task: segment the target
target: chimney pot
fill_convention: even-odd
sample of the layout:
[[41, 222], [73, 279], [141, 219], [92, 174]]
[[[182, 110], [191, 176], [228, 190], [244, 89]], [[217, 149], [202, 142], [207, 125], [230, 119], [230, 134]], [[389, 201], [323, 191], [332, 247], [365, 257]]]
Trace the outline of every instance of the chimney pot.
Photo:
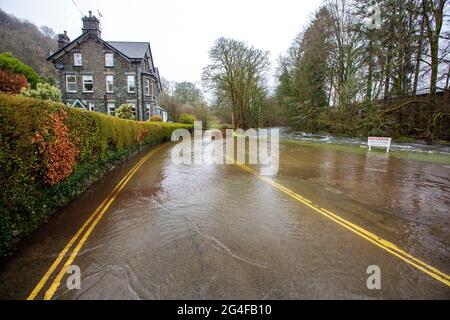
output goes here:
[[65, 46], [70, 43], [70, 39], [67, 34], [67, 31], [63, 31], [65, 32], [61, 34], [58, 34], [58, 49], [60, 49], [64, 47]]
[[99, 37], [101, 37], [100, 21], [94, 16], [92, 15], [92, 11], [89, 11], [89, 16], [82, 17], [82, 21], [83, 25], [82, 30], [83, 34], [87, 32], [93, 33], [94, 34]]

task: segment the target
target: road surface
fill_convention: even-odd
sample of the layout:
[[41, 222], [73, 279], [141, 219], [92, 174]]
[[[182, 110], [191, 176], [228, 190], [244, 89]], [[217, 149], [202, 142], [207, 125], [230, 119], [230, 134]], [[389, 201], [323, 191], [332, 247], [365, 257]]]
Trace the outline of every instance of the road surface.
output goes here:
[[[139, 162], [150, 150], [140, 154], [91, 187], [85, 194], [57, 213], [45, 224], [23, 242], [12, 256], [0, 261], [0, 298], [11, 299], [150, 299], [450, 299], [450, 287], [448, 283], [450, 235], [449, 231], [450, 171], [449, 166], [392, 158], [378, 154], [363, 155], [287, 143], [280, 144], [280, 172], [266, 181], [259, 175], [257, 166], [249, 170], [237, 165], [174, 165], [169, 154], [174, 145], [169, 143], [154, 150], [145, 162]], [[81, 289], [68, 289], [67, 281], [71, 275], [64, 272], [64, 265], [77, 266], [81, 272]], [[374, 265], [380, 268], [381, 289], [369, 289], [367, 268]], [[134, 168], [134, 173], [120, 190], [113, 188]], [[75, 239], [67, 251], [62, 253], [71, 239]], [[390, 244], [399, 249], [389, 249]]]

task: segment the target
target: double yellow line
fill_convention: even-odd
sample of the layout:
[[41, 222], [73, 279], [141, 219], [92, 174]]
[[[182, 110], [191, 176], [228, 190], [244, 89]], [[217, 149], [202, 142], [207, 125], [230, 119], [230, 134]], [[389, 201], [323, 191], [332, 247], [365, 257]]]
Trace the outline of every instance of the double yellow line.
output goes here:
[[[152, 155], [158, 151], [161, 147], [159, 147], [151, 151], [138, 162], [122, 179], [115, 187], [109, 195], [91, 215], [64, 248], [28, 297], [27, 300], [32, 300], [36, 298], [42, 290], [50, 278], [77, 241], [81, 237], [79, 241], [45, 293], [44, 299], [49, 300], [53, 297], [67, 271], [88, 238], [105, 213], [126, 185], [139, 169]], [[270, 179], [260, 174], [246, 165], [236, 163], [240, 168], [253, 175], [308, 207], [375, 245], [404, 261], [422, 272], [450, 287], [450, 276], [402, 250], [392, 243], [356, 225], [332, 212], [316, 205], [311, 201], [301, 196], [293, 191]]]
[[271, 179], [261, 175], [257, 172], [249, 167], [240, 163], [236, 163], [240, 168], [250, 173], [301, 203], [354, 233], [359, 236], [397, 257], [424, 273], [433, 278], [450, 287], [450, 276], [434, 267], [429, 265], [398, 247], [394, 244], [366, 230], [328, 210], [316, 205], [311, 201], [303, 197], [291, 190], [272, 180]]
[[119, 194], [139, 169], [149, 158], [161, 148], [161, 146], [151, 151], [138, 162], [122, 179], [115, 187], [105, 200], [101, 203], [82, 226], [59, 254], [57, 258], [27, 298], [27, 300], [34, 300], [39, 294], [72, 247], [77, 241], [81, 237], [80, 241], [79, 241], [46, 292], [45, 291], [44, 300], [50, 300], [58, 288], [65, 274], [86, 241], [100, 220]]

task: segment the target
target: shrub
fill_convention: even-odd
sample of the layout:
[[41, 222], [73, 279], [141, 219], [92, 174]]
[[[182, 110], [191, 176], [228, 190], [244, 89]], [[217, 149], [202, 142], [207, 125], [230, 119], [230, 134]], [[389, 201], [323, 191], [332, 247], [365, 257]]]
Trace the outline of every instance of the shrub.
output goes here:
[[60, 102], [62, 97], [61, 95], [61, 91], [56, 87], [48, 83], [38, 83], [36, 89], [27, 88], [23, 88], [21, 92], [23, 96], [35, 98], [45, 100], [51, 100], [56, 102]]
[[20, 93], [22, 89], [28, 87], [28, 83], [26, 78], [23, 75], [17, 74], [7, 70], [0, 70], [0, 91], [3, 92], [12, 94], [16, 94]]
[[0, 256], [11, 250], [17, 240], [26, 235], [47, 219], [56, 209], [65, 205], [85, 190], [88, 185], [100, 177], [109, 167], [137, 151], [141, 145], [151, 145], [170, 138], [172, 131], [178, 128], [192, 128], [188, 125], [127, 121], [102, 114], [68, 107], [61, 103], [25, 97], [0, 94], [0, 191]]
[[[64, 110], [60, 110], [50, 115], [50, 124], [45, 122], [43, 126], [42, 132], [37, 132], [31, 141], [36, 144], [40, 153], [46, 160], [45, 166], [47, 172], [45, 176], [45, 181], [54, 186], [58, 182], [69, 176], [73, 171], [75, 160], [79, 153], [79, 150], [71, 140], [69, 134], [69, 129], [65, 123], [67, 118], [67, 114]], [[74, 140], [77, 141], [76, 137]]]
[[189, 114], [183, 113], [178, 118], [178, 122], [184, 124], [188, 124], [193, 125], [196, 120], [195, 116]]
[[159, 116], [152, 116], [149, 121], [152, 122], [162, 122], [162, 118]]
[[125, 103], [118, 107], [115, 114], [116, 116], [117, 117], [121, 119], [134, 120], [135, 118], [133, 114], [133, 110], [131, 106], [131, 105]]
[[34, 89], [39, 81], [39, 76], [35, 73], [33, 69], [18, 59], [14, 57], [9, 53], [0, 53], [0, 69], [10, 71], [14, 73], [24, 75], [31, 86]]

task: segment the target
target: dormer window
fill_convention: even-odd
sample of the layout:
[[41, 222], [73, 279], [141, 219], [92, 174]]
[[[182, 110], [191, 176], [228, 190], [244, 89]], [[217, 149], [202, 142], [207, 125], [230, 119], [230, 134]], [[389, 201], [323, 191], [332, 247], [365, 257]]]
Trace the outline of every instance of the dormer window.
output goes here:
[[105, 56], [105, 66], [108, 67], [113, 67], [114, 65], [114, 58], [113, 53], [106, 53]]
[[83, 64], [83, 62], [82, 53], [74, 53], [74, 66], [82, 66]]

